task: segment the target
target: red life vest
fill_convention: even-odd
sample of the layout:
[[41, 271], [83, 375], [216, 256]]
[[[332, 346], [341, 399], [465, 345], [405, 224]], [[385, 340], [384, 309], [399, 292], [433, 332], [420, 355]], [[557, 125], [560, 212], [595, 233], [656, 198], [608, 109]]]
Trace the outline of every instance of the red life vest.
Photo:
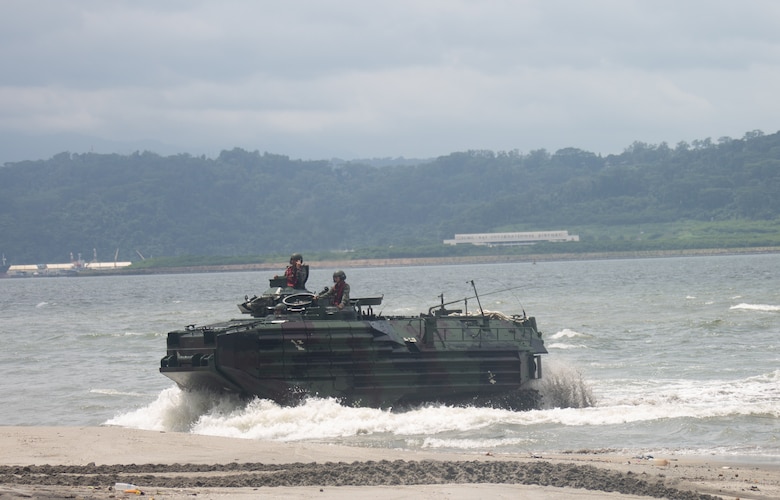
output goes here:
[[337, 306], [341, 303], [345, 286], [346, 283], [341, 279], [334, 287], [334, 292], [332, 304]]
[[287, 286], [294, 288], [297, 283], [297, 278], [298, 278], [296, 270], [293, 266], [288, 266], [285, 271], [285, 275], [287, 282]]

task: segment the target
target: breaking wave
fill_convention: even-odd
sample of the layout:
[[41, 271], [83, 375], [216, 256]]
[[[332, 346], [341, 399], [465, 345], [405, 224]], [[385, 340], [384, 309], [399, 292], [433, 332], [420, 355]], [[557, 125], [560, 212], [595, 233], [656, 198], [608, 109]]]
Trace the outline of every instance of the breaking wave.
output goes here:
[[730, 309], [758, 311], [767, 312], [776, 312], [780, 311], [780, 306], [776, 305], [758, 304], [753, 304], [741, 303], [730, 307]]

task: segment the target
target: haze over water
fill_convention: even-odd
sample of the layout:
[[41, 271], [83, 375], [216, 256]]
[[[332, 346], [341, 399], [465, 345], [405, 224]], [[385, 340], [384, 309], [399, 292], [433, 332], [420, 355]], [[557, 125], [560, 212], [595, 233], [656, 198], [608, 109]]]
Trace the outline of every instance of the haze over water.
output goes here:
[[[607, 449], [639, 454], [663, 453], [745, 455], [766, 461], [780, 459], [780, 254], [758, 255], [475, 265], [345, 269], [355, 297], [384, 294], [384, 304], [374, 309], [387, 314], [418, 314], [439, 303], [441, 292], [448, 301], [473, 295], [470, 281], [474, 279], [483, 309], [535, 316], [550, 354], [543, 359], [545, 377], [557, 384], [540, 387], [547, 401], [558, 402], [562, 391], [575, 390], [567, 403], [578, 403], [577, 390], [592, 395], [593, 406], [516, 412], [490, 409], [431, 406], [404, 412], [342, 407], [334, 400], [312, 399], [300, 407], [284, 408], [263, 400], [245, 402], [231, 397], [184, 393], [158, 371], [167, 331], [241, 316], [235, 304], [266, 289], [272, 272], [73, 278], [0, 279], [0, 336], [3, 340], [0, 425], [110, 425], [282, 441], [300, 440], [377, 447], [530, 453], [590, 449]], [[313, 269], [308, 284], [314, 292], [329, 284], [333, 269]], [[477, 300], [471, 299], [468, 309], [477, 310]]]

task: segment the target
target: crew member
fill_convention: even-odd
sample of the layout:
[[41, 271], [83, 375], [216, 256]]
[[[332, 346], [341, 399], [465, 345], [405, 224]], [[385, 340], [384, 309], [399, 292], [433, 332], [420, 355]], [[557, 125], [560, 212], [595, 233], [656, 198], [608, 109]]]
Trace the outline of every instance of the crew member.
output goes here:
[[301, 254], [296, 253], [291, 255], [290, 262], [285, 271], [286, 285], [294, 289], [305, 290], [305, 284], [308, 278], [309, 269], [308, 265], [303, 264], [303, 258]]
[[341, 270], [334, 272], [333, 277], [334, 286], [321, 295], [315, 295], [314, 300], [321, 298], [331, 298], [331, 305], [335, 306], [339, 309], [342, 309], [349, 304], [350, 285], [346, 283], [346, 274]]

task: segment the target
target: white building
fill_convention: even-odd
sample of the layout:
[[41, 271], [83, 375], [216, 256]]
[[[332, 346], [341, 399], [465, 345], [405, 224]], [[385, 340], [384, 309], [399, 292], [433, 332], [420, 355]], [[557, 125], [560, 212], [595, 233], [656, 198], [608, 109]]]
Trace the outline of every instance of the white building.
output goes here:
[[456, 234], [454, 239], [443, 240], [443, 243], [448, 245], [467, 244], [486, 246], [513, 245], [528, 245], [540, 242], [558, 242], [579, 241], [579, 235], [569, 235], [567, 230], [557, 230], [555, 231], [519, 232], [503, 233], [478, 233]]

